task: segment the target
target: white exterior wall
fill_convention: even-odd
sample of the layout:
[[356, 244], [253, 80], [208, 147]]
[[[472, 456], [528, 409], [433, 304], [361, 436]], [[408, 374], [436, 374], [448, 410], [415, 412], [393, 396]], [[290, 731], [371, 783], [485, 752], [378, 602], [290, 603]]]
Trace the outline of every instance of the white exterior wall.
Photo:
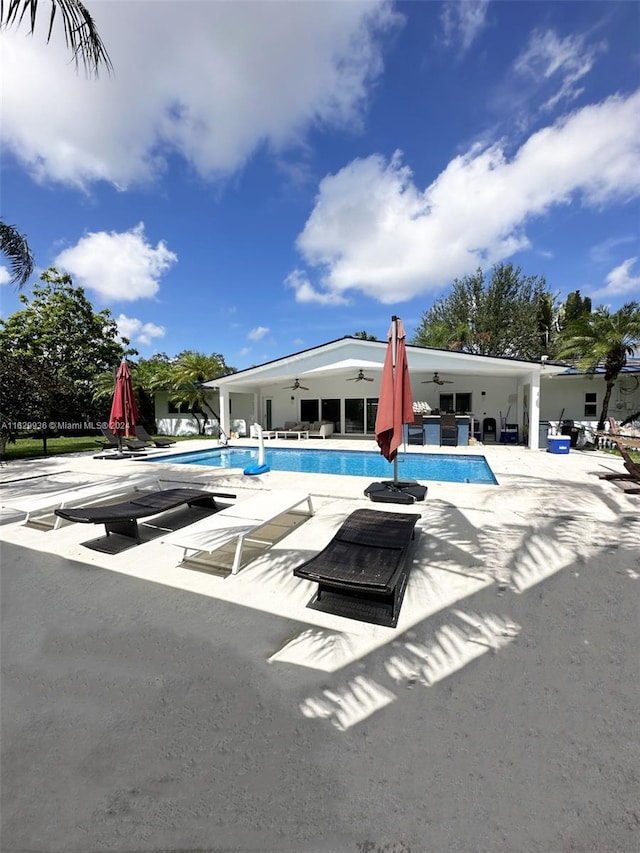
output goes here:
[[[603, 376], [599, 375], [591, 377], [558, 375], [552, 378], [546, 378], [543, 373], [542, 378], [540, 399], [541, 403], [540, 412], [540, 419], [556, 422], [562, 417], [563, 420], [572, 420], [578, 425], [596, 427], [600, 414], [606, 387]], [[620, 421], [633, 411], [640, 411], [640, 388], [631, 394], [625, 394], [620, 391], [620, 380], [618, 378], [610, 399], [608, 415]], [[593, 417], [585, 415], [585, 397], [587, 393], [596, 393], [596, 413]]]
[[[198, 434], [198, 425], [195, 419], [189, 413], [169, 413], [169, 396], [167, 392], [157, 392], [154, 396], [155, 419], [159, 434], [181, 436]], [[205, 429], [206, 434], [210, 435], [218, 432], [218, 422], [209, 411], [207, 413], [209, 419]], [[210, 405], [213, 410], [219, 413], [219, 399], [218, 392], [210, 391], [207, 396]]]

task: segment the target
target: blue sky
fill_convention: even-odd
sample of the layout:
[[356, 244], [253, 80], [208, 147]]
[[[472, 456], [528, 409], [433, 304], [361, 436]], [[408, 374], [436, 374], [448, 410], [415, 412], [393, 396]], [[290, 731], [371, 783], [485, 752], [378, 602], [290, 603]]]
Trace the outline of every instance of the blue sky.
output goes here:
[[[39, 270], [53, 266], [70, 273], [98, 309], [108, 307], [141, 356], [192, 349], [223, 354], [227, 364], [240, 369], [363, 330], [384, 340], [392, 313], [401, 315], [410, 338], [426, 309], [447, 293], [454, 278], [509, 260], [529, 275], [541, 275], [560, 298], [575, 289], [612, 309], [640, 296], [639, 224], [640, 164], [640, 6], [634, 2], [370, 2], [208, 2], [95, 2], [87, 0], [116, 71], [90, 80], [70, 62], [59, 28], [46, 46], [48, 12], [43, 1], [35, 37], [20, 29], [2, 32], [2, 147], [0, 215], [28, 236]], [[3, 317], [20, 307], [5, 266], [0, 266]]]

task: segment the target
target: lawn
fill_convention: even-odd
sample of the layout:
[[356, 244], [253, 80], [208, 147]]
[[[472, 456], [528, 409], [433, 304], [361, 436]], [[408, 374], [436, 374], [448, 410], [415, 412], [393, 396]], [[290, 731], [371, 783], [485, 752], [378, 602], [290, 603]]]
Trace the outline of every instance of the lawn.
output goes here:
[[[47, 456], [54, 456], [71, 453], [98, 452], [101, 448], [96, 436], [71, 436], [47, 438]], [[39, 438], [18, 438], [15, 443], [6, 445], [2, 458], [8, 461], [23, 459], [43, 457], [44, 453], [43, 441]], [[211, 436], [192, 435], [194, 436], [172, 436], [177, 442], [190, 441], [194, 439], [218, 439]]]

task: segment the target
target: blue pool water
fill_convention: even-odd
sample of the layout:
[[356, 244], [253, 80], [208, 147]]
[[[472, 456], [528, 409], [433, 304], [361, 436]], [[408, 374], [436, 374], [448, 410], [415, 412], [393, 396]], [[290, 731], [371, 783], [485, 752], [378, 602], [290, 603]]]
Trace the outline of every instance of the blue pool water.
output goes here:
[[[265, 461], [272, 471], [288, 471], [302, 473], [316, 473], [393, 479], [393, 464], [386, 461], [377, 451], [350, 451], [276, 448], [265, 450]], [[398, 478], [404, 480], [408, 479], [496, 485], [497, 481], [484, 456], [473, 455], [413, 453], [398, 455]], [[225, 468], [245, 469], [248, 465], [257, 463], [258, 448], [230, 448], [226, 447], [148, 458], [147, 462], [169, 462]]]

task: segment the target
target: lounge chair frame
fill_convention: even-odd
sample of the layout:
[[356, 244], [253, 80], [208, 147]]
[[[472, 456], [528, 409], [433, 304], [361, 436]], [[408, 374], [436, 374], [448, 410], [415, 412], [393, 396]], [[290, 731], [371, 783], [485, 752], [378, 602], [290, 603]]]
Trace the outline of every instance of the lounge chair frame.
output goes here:
[[114, 477], [38, 495], [8, 498], [2, 504], [3, 509], [24, 513], [26, 516], [23, 523], [56, 530], [61, 526], [63, 519], [55, 513], [55, 509], [63, 509], [72, 507], [103, 504], [107, 500], [134, 496], [138, 494], [154, 493], [163, 490], [159, 479], [146, 476], [125, 478]]
[[[163, 543], [177, 546], [183, 550], [181, 562], [186, 563], [193, 562], [206, 563], [215, 566], [214, 553], [230, 545], [234, 547], [231, 569], [232, 576], [238, 573], [243, 561], [245, 543], [252, 543], [267, 547], [274, 543], [272, 524], [280, 517], [288, 513], [298, 513], [305, 519], [315, 514], [311, 497], [308, 493], [283, 490], [258, 494], [224, 509], [211, 518], [204, 519], [163, 539]], [[285, 525], [279, 532], [279, 539], [291, 530]], [[301, 508], [305, 503], [307, 509]]]
[[129, 501], [100, 507], [80, 507], [65, 509], [56, 509], [55, 514], [65, 520], [80, 523], [104, 524], [107, 536], [117, 534], [141, 542], [138, 520], [162, 513], [182, 505], [207, 507], [215, 512], [220, 509], [215, 500], [216, 497], [235, 498], [235, 494], [211, 492], [190, 488], [174, 488], [146, 494]]
[[122, 436], [119, 445], [118, 437], [113, 431], [106, 427], [102, 427], [101, 431], [104, 437], [103, 439], [95, 438], [96, 443], [100, 445], [103, 450], [113, 449], [116, 450], [121, 446], [127, 448], [127, 450], [133, 453], [144, 450], [150, 446], [147, 442], [132, 436]]
[[611, 436], [611, 440], [613, 441], [622, 457], [626, 473], [610, 472], [599, 474], [599, 478], [605, 480], [616, 480], [627, 481], [638, 484], [637, 488], [624, 489], [626, 494], [640, 494], [640, 464], [636, 463], [630, 456], [626, 442], [622, 439]]
[[149, 446], [153, 446], [161, 448], [169, 447], [175, 445], [177, 442], [173, 439], [169, 437], [151, 437], [142, 424], [136, 424], [136, 437], [141, 441], [145, 442]]

